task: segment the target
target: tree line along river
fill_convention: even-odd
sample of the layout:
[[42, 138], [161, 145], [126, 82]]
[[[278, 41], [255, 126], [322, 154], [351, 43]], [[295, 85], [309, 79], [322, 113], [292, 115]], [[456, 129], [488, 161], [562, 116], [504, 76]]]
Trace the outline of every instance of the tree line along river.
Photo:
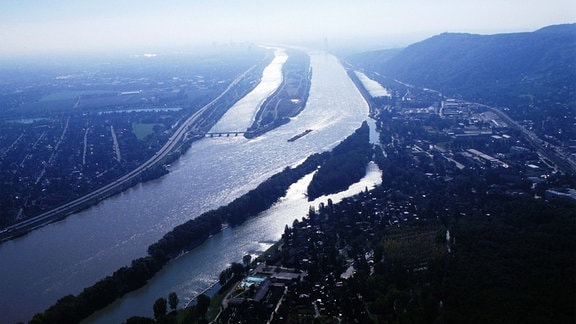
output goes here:
[[[368, 106], [336, 58], [324, 53], [311, 52], [312, 82], [306, 109], [289, 123], [252, 140], [241, 137], [206, 138], [194, 143], [185, 155], [172, 165], [170, 173], [160, 179], [139, 185], [59, 222], [48, 225], [25, 236], [0, 245], [0, 288], [0, 311], [5, 322], [27, 321], [36, 313], [42, 311], [64, 295], [77, 293], [136, 258], [146, 255], [146, 248], [176, 226], [209, 210], [228, 203], [256, 186], [265, 179], [288, 166], [298, 164], [311, 154], [328, 150], [354, 131], [368, 117]], [[145, 287], [131, 294], [91, 317], [88, 322], [120, 322], [133, 315], [151, 315], [153, 301], [175, 290], [183, 301], [192, 298], [218, 280], [216, 275], [231, 262], [240, 260], [246, 253], [257, 254], [279, 239], [285, 225], [305, 215], [309, 205], [298, 190], [299, 183], [279, 205], [236, 228], [230, 228], [208, 240], [205, 244], [168, 265]], [[276, 50], [276, 57], [263, 73], [262, 82], [249, 94], [230, 109], [229, 114], [237, 114], [234, 118], [225, 117], [214, 127], [218, 129], [236, 128], [241, 119], [249, 125], [260, 103], [277, 88], [281, 81], [281, 73], [284, 51]], [[377, 182], [378, 172], [371, 165], [366, 179], [359, 185], [361, 190], [368, 184]], [[287, 142], [289, 138], [309, 128], [314, 131], [294, 142]]]

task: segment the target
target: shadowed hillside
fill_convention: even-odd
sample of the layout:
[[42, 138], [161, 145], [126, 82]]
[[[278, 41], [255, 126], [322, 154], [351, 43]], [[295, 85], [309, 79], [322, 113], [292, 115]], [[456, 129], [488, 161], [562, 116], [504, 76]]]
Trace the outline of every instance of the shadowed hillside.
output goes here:
[[353, 64], [389, 77], [418, 86], [433, 88], [451, 96], [460, 95], [470, 100], [478, 100], [505, 105], [563, 102], [569, 97], [573, 103], [576, 96], [576, 24], [544, 27], [536, 32], [489, 35], [478, 35], [459, 33], [444, 33], [409, 46], [391, 58], [385, 58], [389, 50], [366, 53], [350, 57], [349, 61]]

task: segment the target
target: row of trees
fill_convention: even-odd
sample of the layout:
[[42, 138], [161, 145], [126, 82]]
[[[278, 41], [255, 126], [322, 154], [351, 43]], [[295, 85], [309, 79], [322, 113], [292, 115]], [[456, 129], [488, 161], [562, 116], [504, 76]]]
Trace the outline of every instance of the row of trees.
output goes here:
[[149, 246], [148, 253], [160, 262], [164, 262], [168, 258], [173, 257], [202, 243], [212, 234], [219, 232], [224, 222], [237, 227], [250, 217], [268, 209], [281, 197], [285, 194], [289, 186], [318, 167], [327, 158], [328, 153], [311, 155], [305, 162], [294, 168], [288, 167], [281, 172], [271, 177], [262, 183], [256, 188], [236, 199], [229, 204], [203, 214], [198, 217], [176, 227], [157, 242]]
[[228, 223], [234, 226], [240, 224], [250, 217], [269, 208], [276, 201], [285, 194], [290, 185], [314, 170], [328, 157], [328, 153], [311, 155], [305, 162], [294, 168], [288, 168], [270, 178], [251, 191], [235, 200], [228, 205], [205, 213], [176, 227], [157, 242], [148, 247], [148, 256], [133, 260], [131, 266], [121, 268], [92, 286], [87, 288], [77, 296], [69, 295], [62, 298], [44, 312], [35, 315], [30, 323], [76, 323], [131, 291], [135, 290], [143, 286], [172, 258], [201, 244], [211, 235], [220, 231], [223, 223]]
[[[161, 297], [156, 300], [153, 305], [154, 319], [148, 317], [136, 316], [131, 317], [126, 320], [126, 324], [148, 324], [161, 323], [165, 324], [188, 323], [207, 323], [206, 316], [211, 301], [210, 297], [202, 294], [197, 297], [196, 304], [188, 308], [184, 314], [181, 314], [176, 310], [179, 302], [179, 298], [175, 292], [171, 292], [168, 296], [168, 299]], [[168, 314], [168, 306], [169, 306], [171, 310]]]
[[33, 318], [30, 323], [77, 323], [91, 314], [95, 311], [100, 309], [111, 303], [118, 298], [129, 292], [137, 289], [145, 285], [147, 281], [159, 271], [166, 262], [166, 258], [161, 261], [150, 256], [132, 260], [131, 266], [122, 267], [109, 276], [99, 281], [90, 287], [86, 288], [77, 296], [72, 295], [68, 295], [60, 299], [43, 313], [36, 314]]

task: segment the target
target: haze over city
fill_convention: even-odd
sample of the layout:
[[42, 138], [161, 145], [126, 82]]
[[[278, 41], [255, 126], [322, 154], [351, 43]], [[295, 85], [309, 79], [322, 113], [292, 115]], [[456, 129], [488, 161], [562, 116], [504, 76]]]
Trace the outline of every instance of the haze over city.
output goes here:
[[97, 0], [0, 0], [0, 323], [50, 324], [55, 323], [377, 323], [572, 323], [576, 317], [576, 57], [576, 0], [356, 0], [290, 0]]
[[334, 47], [360, 45], [369, 45], [374, 48], [401, 47], [442, 32], [465, 32], [485, 34], [511, 32], [532, 31], [546, 25], [572, 22], [576, 16], [576, 4], [569, 0], [540, 1], [532, 0], [519, 0], [505, 1], [491, 0], [476, 2], [450, 0], [436, 1], [415, 0], [403, 1], [396, 0], [380, 1], [370, 0], [352, 1], [246, 1], [228, 0], [215, 2], [209, 1], [138, 1], [134, 0], [116, 1], [41, 1], [23, 0], [3, 3], [0, 12], [0, 56], [86, 51], [143, 50], [165, 47], [185, 48], [206, 44], [237, 42], [278, 42], [322, 46], [328, 44]]

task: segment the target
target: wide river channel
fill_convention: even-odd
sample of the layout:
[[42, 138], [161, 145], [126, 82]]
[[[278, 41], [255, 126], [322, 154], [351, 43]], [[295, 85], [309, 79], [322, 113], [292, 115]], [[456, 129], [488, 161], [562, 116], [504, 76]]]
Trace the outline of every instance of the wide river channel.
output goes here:
[[[226, 204], [255, 187], [265, 179], [287, 167], [300, 163], [310, 154], [329, 150], [359, 127], [368, 117], [368, 105], [337, 59], [330, 54], [311, 52], [312, 82], [308, 102], [303, 112], [289, 123], [250, 141], [241, 136], [235, 137], [206, 138], [194, 143], [185, 155], [171, 166], [171, 172], [160, 179], [139, 185], [86, 210], [32, 232], [27, 235], [0, 245], [0, 323], [9, 323], [30, 320], [35, 313], [42, 311], [66, 294], [75, 294], [138, 257], [145, 256], [148, 245], [156, 241], [175, 226], [206, 211]], [[324, 197], [312, 203], [307, 202], [304, 193], [310, 175], [291, 187], [288, 194], [275, 206], [238, 227], [227, 229], [211, 238], [200, 247], [170, 263], [145, 286], [90, 317], [86, 322], [103, 323], [120, 323], [133, 315], [152, 316], [152, 305], [155, 299], [166, 296], [173, 291], [181, 298], [180, 307], [217, 281], [218, 274], [232, 262], [240, 262], [243, 254], [259, 254], [280, 238], [286, 224], [292, 224], [293, 220], [305, 216], [309, 206], [318, 204]], [[279, 86], [282, 78], [281, 69], [286, 57], [284, 50], [276, 50], [276, 57], [265, 70], [261, 82], [256, 89], [232, 107], [228, 114], [214, 127], [218, 130], [241, 131], [247, 127], [260, 103]], [[381, 172], [371, 163], [364, 179], [346, 192], [330, 197], [336, 201], [380, 182]], [[309, 134], [293, 142], [286, 140], [307, 129], [313, 129]]]

